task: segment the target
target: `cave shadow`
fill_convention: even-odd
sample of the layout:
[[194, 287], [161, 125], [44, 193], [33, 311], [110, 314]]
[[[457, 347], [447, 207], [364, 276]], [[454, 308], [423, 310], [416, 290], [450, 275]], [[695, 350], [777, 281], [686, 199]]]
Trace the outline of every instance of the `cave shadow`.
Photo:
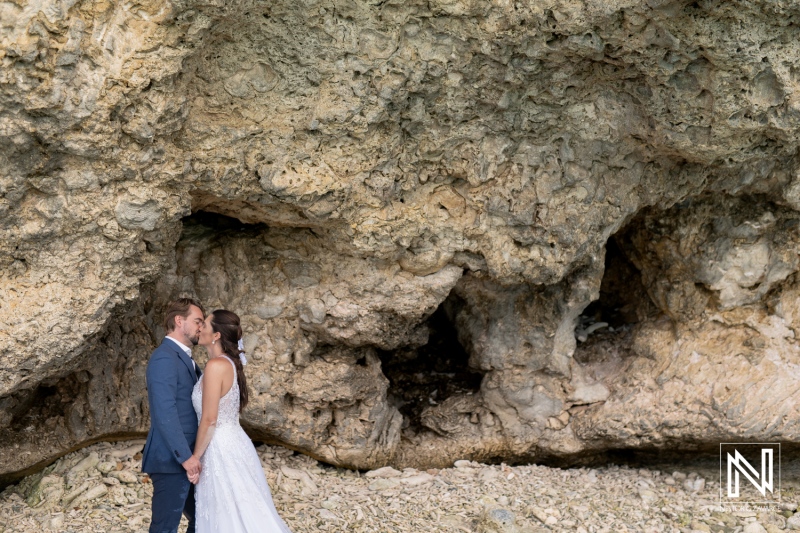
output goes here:
[[589, 336], [581, 337], [582, 332], [618, 333], [628, 331], [644, 320], [659, 314], [643, 282], [641, 273], [625, 251], [627, 244], [627, 229], [631, 226], [625, 226], [607, 241], [605, 255], [604, 272], [599, 292], [599, 298], [590, 303], [580, 315], [576, 333], [579, 342], [586, 342]]
[[425, 345], [415, 348], [402, 348], [390, 351], [378, 350], [383, 372], [390, 383], [388, 394], [404, 418], [403, 428], [416, 431], [425, 430], [419, 420], [425, 407], [437, 405], [452, 396], [462, 394], [475, 394], [479, 392], [483, 374], [469, 367], [469, 355], [459, 341], [457, 331], [452, 321], [452, 310], [463, 304], [458, 296], [452, 293], [448, 297], [425, 322], [423, 326], [430, 330], [428, 341]]
[[[552, 456], [538, 458], [534, 463], [546, 466], [563, 469], [588, 468], [604, 468], [614, 466], [632, 469], [644, 469], [652, 471], [659, 471], [666, 475], [676, 472], [688, 473], [695, 472], [707, 479], [719, 479], [720, 469], [725, 467], [725, 457], [721, 457], [719, 444], [703, 442], [676, 442], [673, 447], [665, 446], [657, 448], [630, 449], [626, 448], [611, 449], [594, 453], [585, 453], [569, 457], [558, 457]], [[800, 488], [800, 443], [781, 442], [780, 457], [775, 459], [778, 467], [784, 490], [788, 488]], [[531, 464], [528, 462], [510, 463], [511, 464]], [[746, 439], [739, 439], [741, 443], [748, 443]], [[752, 464], [757, 465], [761, 462], [757, 460]]]

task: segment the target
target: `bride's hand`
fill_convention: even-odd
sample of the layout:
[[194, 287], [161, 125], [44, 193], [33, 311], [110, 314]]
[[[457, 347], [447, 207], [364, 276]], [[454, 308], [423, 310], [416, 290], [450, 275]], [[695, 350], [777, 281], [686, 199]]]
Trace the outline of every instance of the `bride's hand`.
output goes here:
[[199, 474], [190, 475], [192, 474], [187, 474], [189, 481], [193, 484], [197, 484], [199, 480], [200, 474], [198, 473]]

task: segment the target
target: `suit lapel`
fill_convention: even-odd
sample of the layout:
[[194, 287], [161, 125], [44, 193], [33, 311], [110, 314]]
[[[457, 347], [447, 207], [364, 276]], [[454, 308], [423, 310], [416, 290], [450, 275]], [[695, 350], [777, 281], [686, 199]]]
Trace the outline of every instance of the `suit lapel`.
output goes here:
[[174, 352], [183, 363], [189, 371], [194, 383], [198, 381], [199, 377], [195, 370], [194, 364], [192, 359], [174, 342], [170, 340], [165, 338], [162, 342], [167, 344]]

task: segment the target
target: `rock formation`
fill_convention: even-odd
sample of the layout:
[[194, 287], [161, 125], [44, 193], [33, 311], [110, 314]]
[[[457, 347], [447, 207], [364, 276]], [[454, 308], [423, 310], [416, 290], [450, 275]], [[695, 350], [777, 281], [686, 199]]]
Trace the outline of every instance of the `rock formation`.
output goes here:
[[439, 0], [428, 2], [197, 2], [189, 0], [127, 4], [70, 0], [15, 1], [0, 4], [0, 481], [8, 481], [92, 441], [141, 435], [148, 426], [143, 372], [148, 353], [163, 335], [159, 316], [169, 298], [190, 294], [243, 316], [253, 399], [242, 420], [256, 440], [280, 444], [346, 467], [441, 466], [463, 458], [485, 461], [569, 460], [617, 449], [703, 449], [728, 439], [797, 441], [798, 351], [793, 329], [800, 319], [797, 245], [800, 202], [800, 169], [796, 160], [800, 107], [796, 22], [800, 9], [786, 1], [546, 0], [528, 3]]

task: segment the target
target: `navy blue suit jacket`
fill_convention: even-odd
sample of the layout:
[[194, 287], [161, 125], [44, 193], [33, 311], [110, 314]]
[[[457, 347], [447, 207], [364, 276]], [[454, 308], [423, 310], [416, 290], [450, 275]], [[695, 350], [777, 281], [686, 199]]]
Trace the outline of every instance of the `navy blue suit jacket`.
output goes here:
[[191, 396], [194, 385], [199, 379], [191, 359], [177, 344], [168, 339], [164, 339], [159, 347], [153, 352], [147, 365], [146, 378], [151, 425], [143, 453], [142, 471], [146, 473], [184, 473], [182, 465], [192, 454], [196, 439], [198, 427], [198, 420], [191, 401]]

